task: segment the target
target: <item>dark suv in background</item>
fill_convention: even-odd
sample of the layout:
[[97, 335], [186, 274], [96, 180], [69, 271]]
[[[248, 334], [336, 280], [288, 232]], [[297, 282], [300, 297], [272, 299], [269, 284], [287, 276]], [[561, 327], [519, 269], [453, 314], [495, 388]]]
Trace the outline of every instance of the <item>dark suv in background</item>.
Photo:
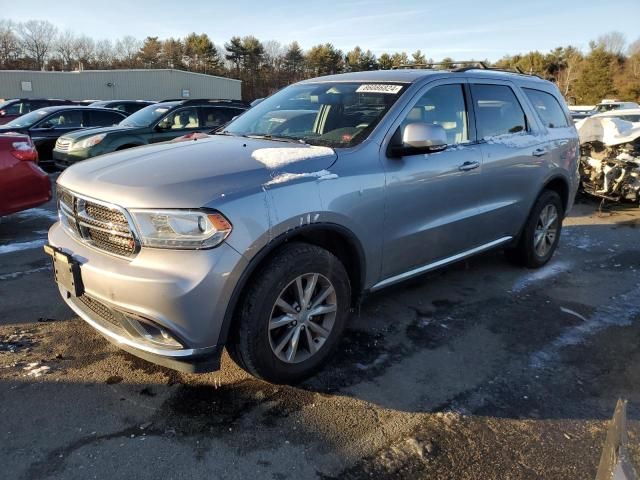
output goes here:
[[55, 143], [59, 136], [78, 130], [93, 127], [99, 127], [117, 124], [125, 118], [127, 114], [111, 109], [97, 108], [71, 105], [42, 108], [15, 119], [0, 127], [0, 133], [13, 132], [26, 134], [30, 136], [38, 151], [40, 163], [43, 167], [53, 166], [52, 153]]
[[38, 109], [51, 106], [64, 105], [71, 105], [75, 103], [69, 100], [57, 99], [29, 99], [24, 98], [20, 99], [11, 99], [0, 103], [0, 126], [7, 123], [14, 119]]
[[93, 107], [108, 108], [118, 110], [130, 115], [145, 107], [156, 103], [157, 102], [142, 100], [106, 100], [102, 101], [98, 101], [94, 102], [88, 105]]
[[131, 115], [116, 126], [73, 133], [60, 137], [52, 154], [58, 168], [65, 168], [79, 161], [114, 151], [170, 140], [194, 132], [210, 132], [224, 125], [250, 107], [245, 102], [230, 100], [219, 100], [195, 100], [165, 101], [148, 106]]

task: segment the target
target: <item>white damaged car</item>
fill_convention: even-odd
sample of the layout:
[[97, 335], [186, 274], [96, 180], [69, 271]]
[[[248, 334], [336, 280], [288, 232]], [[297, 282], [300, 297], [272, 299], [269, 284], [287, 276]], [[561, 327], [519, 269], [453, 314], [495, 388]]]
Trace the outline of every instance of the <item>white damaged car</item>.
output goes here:
[[581, 147], [580, 169], [582, 190], [587, 194], [617, 202], [622, 201], [628, 201], [640, 204], [640, 109], [628, 109], [608, 112], [590, 117], [580, 121], [576, 125], [578, 130]]

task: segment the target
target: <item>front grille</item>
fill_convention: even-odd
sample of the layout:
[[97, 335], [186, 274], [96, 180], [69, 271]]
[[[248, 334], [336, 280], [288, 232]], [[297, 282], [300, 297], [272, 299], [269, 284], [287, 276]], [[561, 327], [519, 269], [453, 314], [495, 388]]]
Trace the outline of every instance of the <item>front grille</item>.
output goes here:
[[55, 148], [55, 149], [65, 152], [69, 150], [72, 143], [72, 141], [70, 140], [65, 139], [61, 137], [56, 141]]
[[115, 327], [122, 328], [122, 327], [115, 313], [108, 307], [102, 303], [86, 295], [82, 295], [76, 299], [81, 302], [88, 309], [95, 314], [102, 320], [107, 322]]
[[85, 243], [108, 253], [124, 257], [131, 257], [135, 255], [139, 248], [132, 228], [123, 210], [116, 206], [77, 195], [61, 187], [58, 187], [58, 206], [62, 223], [68, 231]]

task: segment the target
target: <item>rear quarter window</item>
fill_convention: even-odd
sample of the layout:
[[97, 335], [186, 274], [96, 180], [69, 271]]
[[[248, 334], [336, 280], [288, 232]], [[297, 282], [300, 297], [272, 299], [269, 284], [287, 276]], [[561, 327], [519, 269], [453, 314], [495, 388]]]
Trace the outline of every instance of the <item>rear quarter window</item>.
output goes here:
[[476, 118], [476, 125], [479, 139], [508, 134], [513, 134], [527, 131], [527, 120], [524, 112], [514, 92], [509, 86], [503, 85], [479, 84], [472, 84], [471, 88]]
[[569, 122], [564, 112], [557, 99], [549, 93], [538, 90], [526, 88], [523, 88], [523, 90], [530, 101], [542, 122], [547, 128], [561, 128], [569, 126]]

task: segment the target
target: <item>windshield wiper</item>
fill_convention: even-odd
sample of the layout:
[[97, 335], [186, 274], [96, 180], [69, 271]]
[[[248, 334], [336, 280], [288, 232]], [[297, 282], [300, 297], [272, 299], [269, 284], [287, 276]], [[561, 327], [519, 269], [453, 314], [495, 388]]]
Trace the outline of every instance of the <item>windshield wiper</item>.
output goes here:
[[286, 136], [281, 136], [266, 134], [249, 133], [242, 135], [243, 137], [261, 139], [284, 142], [293, 143], [307, 143], [304, 139], [298, 137]]

